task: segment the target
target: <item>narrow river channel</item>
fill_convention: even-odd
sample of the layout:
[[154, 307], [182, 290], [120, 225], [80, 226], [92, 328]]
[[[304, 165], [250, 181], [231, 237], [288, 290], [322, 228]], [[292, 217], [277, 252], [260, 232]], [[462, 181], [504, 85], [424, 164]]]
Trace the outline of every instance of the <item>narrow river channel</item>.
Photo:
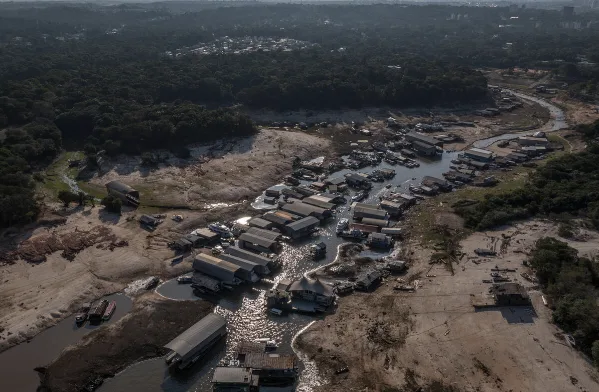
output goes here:
[[[311, 323], [323, 316], [295, 314], [283, 317], [273, 316], [265, 312], [263, 301], [266, 292], [273, 284], [264, 282], [241, 291], [221, 297], [209, 299], [215, 303], [217, 312], [227, 317], [229, 333], [225, 344], [215, 347], [207, 356], [208, 360], [198, 363], [184, 374], [172, 374], [168, 371], [163, 358], [157, 358], [132, 365], [113, 378], [106, 380], [99, 392], [207, 392], [211, 390], [210, 382], [213, 369], [219, 361], [231, 354], [238, 342], [265, 337], [275, 339], [279, 344], [279, 352], [289, 352], [293, 350], [291, 343], [296, 335]], [[48, 363], [58, 355], [64, 347], [77, 342], [87, 330], [73, 330], [73, 316], [35, 337], [31, 342], [22, 344], [0, 354], [0, 391], [34, 391], [39, 382], [33, 368]], [[348, 204], [338, 207], [336, 218], [321, 228], [318, 237], [299, 243], [285, 244], [281, 253], [283, 268], [272, 280], [277, 281], [284, 278], [296, 278], [335, 259], [338, 245], [345, 242], [334, 234], [337, 219], [350, 216]], [[384, 183], [375, 183], [369, 197], [365, 202], [378, 203], [380, 194], [390, 191], [407, 191], [410, 184], [419, 184], [423, 176], [442, 177], [442, 173], [449, 171], [450, 161], [457, 156], [457, 152], [445, 153], [436, 160], [418, 159], [421, 166], [413, 169], [381, 163], [377, 168], [394, 168], [397, 174], [393, 179]], [[299, 384], [291, 388], [261, 388], [265, 391], [311, 391], [314, 386], [322, 382], [313, 364], [302, 363]], [[536, 102], [550, 111], [552, 120], [542, 129], [552, 131], [567, 127], [563, 110], [539, 98], [512, 92], [521, 98]], [[188, 285], [179, 285], [174, 279], [164, 283], [157, 288], [157, 292], [165, 297], [177, 300], [198, 300]], [[327, 246], [327, 258], [315, 263], [308, 256], [309, 245], [322, 240]], [[499, 140], [505, 140], [533, 132], [529, 131], [503, 135], [474, 142], [475, 147], [486, 147]], [[130, 300], [126, 299], [124, 304], [119, 303], [111, 323], [119, 318], [131, 308]], [[343, 175], [351, 170], [343, 170], [330, 176]], [[376, 167], [368, 167], [362, 170], [370, 172]], [[368, 253], [372, 257], [385, 255]], [[392, 187], [386, 190], [385, 185], [391, 183]]]
[[[0, 391], [29, 392], [36, 391], [40, 379], [34, 368], [46, 365], [56, 358], [63, 349], [78, 342], [82, 337], [93, 330], [101, 327], [101, 325], [94, 326], [87, 323], [80, 327], [76, 326], [73, 315], [35, 336], [29, 343], [23, 343], [11, 348], [0, 354]], [[132, 300], [123, 294], [115, 294], [105, 297], [108, 301], [116, 301], [117, 305], [115, 312], [109, 321], [102, 323], [102, 325], [116, 322], [132, 309]]]

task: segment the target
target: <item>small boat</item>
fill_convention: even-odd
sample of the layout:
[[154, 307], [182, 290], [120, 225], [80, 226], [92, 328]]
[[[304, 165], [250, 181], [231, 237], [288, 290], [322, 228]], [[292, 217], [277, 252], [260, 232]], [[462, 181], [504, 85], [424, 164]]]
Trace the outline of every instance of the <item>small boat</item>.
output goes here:
[[187, 284], [192, 283], [192, 276], [187, 275], [185, 276], [181, 276], [177, 278], [177, 282], [180, 284]]
[[265, 343], [266, 347], [266, 349], [275, 349], [278, 347], [277, 342], [269, 338], [258, 338], [260, 339], [255, 339], [254, 342], [259, 343]]
[[91, 304], [87, 303], [83, 305], [82, 305], [75, 317], [75, 321], [77, 325], [81, 325], [87, 320], [88, 316], [88, 314], [91, 308]]
[[208, 225], [209, 230], [221, 235], [223, 238], [227, 238], [231, 236], [231, 233], [228, 227], [219, 223], [220, 222], [216, 222]]
[[569, 334], [566, 334], [565, 337], [566, 342], [572, 347], [574, 347], [576, 344], [575, 340], [573, 336]]
[[384, 187], [388, 189], [392, 187], [392, 184], [388, 184]]
[[274, 308], [270, 308], [272, 309], [269, 309], [269, 313], [270, 313], [277, 316], [281, 316], [283, 315], [283, 311], [279, 309]]
[[351, 198], [352, 202], [359, 202], [363, 200], [368, 196], [368, 192], [364, 191], [360, 192], [359, 192]]
[[105, 321], [109, 320], [113, 314], [116, 309], [116, 301], [111, 301], [106, 308], [102, 317], [102, 320]]
[[337, 233], [341, 232], [347, 228], [349, 224], [349, 219], [345, 218], [341, 218], [338, 222], [336, 227], [336, 231]]

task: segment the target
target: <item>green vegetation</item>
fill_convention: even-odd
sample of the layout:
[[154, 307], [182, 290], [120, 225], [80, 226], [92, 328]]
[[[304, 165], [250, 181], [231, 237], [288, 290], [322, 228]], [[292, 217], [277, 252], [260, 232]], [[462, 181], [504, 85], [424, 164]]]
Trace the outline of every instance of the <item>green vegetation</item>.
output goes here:
[[[222, 6], [216, 3], [170, 3], [111, 6], [43, 3], [32, 5], [4, 2], [0, 7], [0, 227], [32, 221], [38, 213], [32, 176], [54, 195], [69, 188], [62, 183], [62, 173], [53, 166], [43, 177], [44, 168], [55, 159], [61, 149], [85, 151], [90, 168], [104, 155], [139, 154], [163, 147], [184, 158], [190, 154], [184, 145], [231, 136], [246, 136], [256, 132], [252, 122], [235, 108], [276, 110], [361, 108], [366, 106], [427, 107], [438, 105], [488, 104], [487, 79], [473, 67], [536, 67], [552, 71], [558, 80], [577, 87], [575, 93], [588, 98], [595, 93], [596, 71], [578, 65], [581, 57], [598, 62], [599, 35], [592, 29], [561, 29], [562, 15], [554, 11], [521, 9], [516, 11], [503, 7], [453, 7], [449, 6], [252, 4], [244, 6]], [[487, 220], [493, 222], [524, 215], [520, 206]], [[576, 15], [575, 21], [586, 27], [589, 15]], [[300, 42], [291, 49], [282, 49], [279, 42]], [[151, 166], [155, 160], [146, 154], [144, 162]], [[266, 40], [276, 45], [257, 47]], [[205, 54], [191, 51], [201, 47]], [[469, 222], [478, 226], [478, 217]]]
[[576, 250], [570, 247], [566, 243], [547, 237], [538, 240], [529, 260], [529, 264], [534, 268], [541, 285], [554, 304], [555, 309], [553, 315], [554, 322], [575, 338], [577, 346], [588, 355], [592, 355], [595, 363], [599, 365], [599, 265], [597, 261], [579, 257]]
[[[587, 218], [599, 229], [599, 168], [599, 145], [591, 143], [585, 151], [575, 154], [566, 154], [550, 160], [532, 173], [524, 186], [511, 191], [499, 194], [487, 194], [482, 201], [474, 203], [458, 202], [454, 204], [455, 211], [464, 218], [466, 227], [481, 230], [508, 223], [515, 220], [536, 216], [550, 216], [554, 214], [568, 214]], [[585, 127], [581, 131], [586, 135], [595, 135], [599, 126], [599, 121], [592, 126]]]
[[117, 197], [115, 197], [112, 195], [108, 195], [102, 199], [101, 203], [105, 208], [108, 212], [112, 212], [114, 213], [121, 214], [122, 205], [122, 201]]

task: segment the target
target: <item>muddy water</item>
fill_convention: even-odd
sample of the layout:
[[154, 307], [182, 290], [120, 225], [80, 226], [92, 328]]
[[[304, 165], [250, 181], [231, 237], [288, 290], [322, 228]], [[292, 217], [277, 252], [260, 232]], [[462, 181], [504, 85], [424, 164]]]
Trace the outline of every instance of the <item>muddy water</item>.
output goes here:
[[[179, 392], [187, 391], [202, 392], [211, 390], [210, 380], [214, 366], [222, 359], [232, 352], [238, 342], [264, 337], [269, 337], [279, 342], [279, 352], [292, 352], [291, 343], [295, 335], [313, 321], [323, 316], [295, 314], [283, 317], [272, 316], [266, 312], [263, 302], [266, 291], [272, 287], [272, 283], [260, 283], [236, 293], [230, 293], [222, 298], [218, 297], [210, 299], [217, 305], [216, 312], [225, 316], [228, 321], [228, 336], [225, 345], [214, 350], [210, 359], [196, 366], [184, 375], [169, 374], [162, 357], [133, 365], [112, 379], [105, 381], [99, 392], [141, 391], [150, 392], [158, 391]], [[349, 203], [339, 207], [335, 218], [320, 229], [319, 236], [297, 243], [285, 244], [281, 253], [283, 268], [272, 280], [277, 281], [283, 278], [296, 278], [317, 267], [331, 262], [335, 259], [337, 247], [345, 241], [335, 235], [336, 221], [341, 218], [350, 216]], [[381, 194], [391, 191], [407, 191], [410, 184], [419, 184], [423, 176], [427, 175], [441, 177], [442, 173], [448, 171], [451, 159], [455, 158], [458, 153], [444, 153], [442, 157], [434, 160], [419, 159], [421, 166], [414, 169], [382, 163], [377, 168], [394, 168], [398, 174], [386, 183], [375, 183], [366, 202], [377, 203]], [[179, 285], [174, 279], [158, 287], [157, 292], [165, 297], [182, 300], [197, 299], [188, 285]], [[295, 386], [297, 391], [309, 391], [322, 381], [313, 365], [302, 363], [299, 385]], [[314, 262], [308, 256], [309, 245], [319, 241], [327, 243], [327, 256], [325, 260]], [[369, 251], [363, 255], [373, 257], [382, 257], [388, 253]], [[293, 388], [269, 388], [273, 391], [288, 391]], [[343, 170], [331, 176], [345, 175], [350, 170]], [[360, 170], [369, 173], [375, 167], [368, 167]], [[392, 183], [391, 189], [384, 188], [387, 183]], [[258, 200], [255, 207], [262, 205]]]
[[[542, 128], [546, 132], [551, 132], [566, 128], [568, 127], [564, 113], [561, 109], [545, 100], [532, 96], [527, 95], [510, 90], [506, 90], [518, 97], [524, 99], [534, 102], [549, 110], [550, 114], [550, 121]], [[521, 131], [523, 132], [518, 132], [500, 135], [495, 137], [479, 140], [474, 143], [474, 147], [485, 148], [500, 140], [508, 140], [517, 138], [521, 136], [534, 133], [534, 131]]]
[[[86, 334], [102, 326], [92, 326], [87, 323], [81, 327], [77, 327], [74, 321], [74, 316], [70, 316], [53, 327], [46, 330], [37, 335], [28, 343], [23, 343], [0, 354], [0, 391], [31, 392], [36, 391], [39, 381], [38, 375], [33, 369], [40, 366], [44, 366], [56, 358], [65, 347], [76, 343]], [[121, 294], [115, 294], [104, 298], [110, 301], [115, 300], [117, 304], [116, 310], [111, 319], [103, 324], [112, 323], [118, 320], [131, 310], [132, 302], [129, 298]]]

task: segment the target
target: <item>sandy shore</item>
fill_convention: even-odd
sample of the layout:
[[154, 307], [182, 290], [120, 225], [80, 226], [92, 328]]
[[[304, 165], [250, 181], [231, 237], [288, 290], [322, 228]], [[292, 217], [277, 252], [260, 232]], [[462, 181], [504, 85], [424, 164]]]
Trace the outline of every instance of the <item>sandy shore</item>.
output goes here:
[[[391, 277], [373, 293], [359, 293], [340, 298], [337, 312], [316, 323], [297, 339], [298, 347], [318, 364], [319, 369], [330, 382], [318, 390], [324, 391], [405, 388], [411, 384], [427, 389], [435, 382], [462, 391], [536, 391], [540, 392], [591, 391], [599, 387], [597, 373], [577, 352], [565, 345], [559, 331], [551, 322], [550, 311], [541, 304], [541, 295], [532, 284], [519, 275], [525, 271], [522, 262], [538, 238], [557, 235], [556, 225], [541, 221], [531, 221], [503, 229], [472, 234], [460, 243], [465, 256], [455, 267], [455, 276], [442, 265], [429, 263], [432, 249], [422, 249], [418, 243], [406, 244], [406, 254], [412, 254], [411, 265], [408, 275], [399, 277], [404, 281], [417, 282], [418, 289], [413, 293], [393, 290], [397, 277]], [[517, 268], [509, 277], [531, 289], [534, 311], [506, 307], [478, 313], [471, 304], [472, 298], [486, 293], [488, 285], [481, 281], [489, 278], [490, 268]], [[585, 230], [585, 241], [566, 241], [582, 254], [596, 255], [599, 248], [599, 234]], [[485, 258], [475, 257], [474, 248], [495, 248], [499, 253], [499, 257]], [[347, 366], [348, 373], [335, 374]]]

